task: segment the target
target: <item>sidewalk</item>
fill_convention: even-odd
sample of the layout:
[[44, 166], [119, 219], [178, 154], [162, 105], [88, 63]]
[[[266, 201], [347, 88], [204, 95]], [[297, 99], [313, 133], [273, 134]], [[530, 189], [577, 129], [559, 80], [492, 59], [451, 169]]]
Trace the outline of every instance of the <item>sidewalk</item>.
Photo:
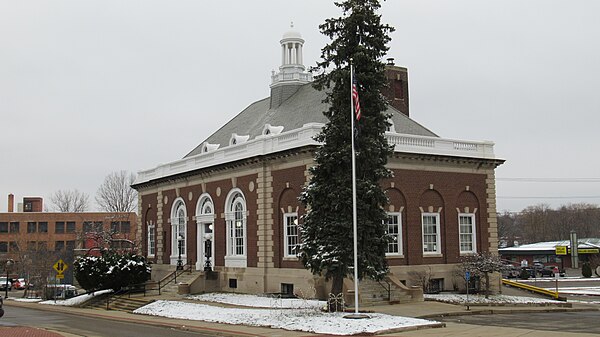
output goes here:
[[[110, 310], [109, 311], [45, 305], [23, 302], [5, 301], [6, 310], [13, 306], [21, 306], [44, 310], [74, 313], [79, 315], [100, 317], [115, 320], [200, 332], [217, 336], [251, 337], [255, 336], [272, 337], [294, 337], [317, 336], [311, 333], [267, 328], [236, 325], [232, 325], [140, 315]], [[496, 306], [492, 307], [484, 306], [473, 306], [468, 311], [465, 306], [429, 301], [415, 303], [377, 306], [363, 308], [368, 311], [398, 316], [432, 319], [442, 316], [470, 314], [521, 313], [525, 314], [535, 312], [560, 311], [585, 311], [598, 310], [598, 306], [576, 303], [570, 308], [550, 306]], [[502, 327], [493, 327], [451, 323], [447, 323], [445, 327], [422, 329], [411, 331], [394, 332], [379, 334], [383, 336], [512, 336], [526, 335], [530, 337], [545, 336], [586, 336], [586, 334], [544, 331]], [[39, 334], [35, 330], [26, 336], [37, 337], [55, 337], [57, 334]], [[8, 332], [0, 328], [0, 337], [5, 336], [1, 333]], [[73, 335], [61, 333], [60, 336], [73, 337]], [[171, 300], [181, 300], [181, 298], [174, 296]], [[9, 336], [17, 336], [15, 333]]]

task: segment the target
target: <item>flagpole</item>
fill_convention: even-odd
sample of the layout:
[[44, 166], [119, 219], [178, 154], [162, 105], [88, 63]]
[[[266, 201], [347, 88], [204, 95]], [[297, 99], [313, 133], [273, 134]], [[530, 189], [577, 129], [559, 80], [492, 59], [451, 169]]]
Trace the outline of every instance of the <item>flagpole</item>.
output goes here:
[[353, 238], [354, 260], [354, 293], [355, 311], [355, 315], [358, 315], [358, 301], [359, 297], [358, 286], [359, 281], [358, 276], [358, 267], [357, 244], [357, 213], [356, 180], [356, 171], [355, 134], [354, 126], [355, 114], [353, 98], [354, 72], [352, 61], [350, 58], [350, 91], [351, 101], [350, 99], [351, 107], [351, 123], [352, 167], [352, 192], [353, 214]]

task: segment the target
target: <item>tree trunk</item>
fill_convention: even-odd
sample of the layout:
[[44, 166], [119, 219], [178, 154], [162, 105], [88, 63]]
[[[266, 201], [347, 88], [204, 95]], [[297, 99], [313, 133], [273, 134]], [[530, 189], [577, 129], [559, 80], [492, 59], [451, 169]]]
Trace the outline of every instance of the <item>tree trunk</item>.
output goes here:
[[332, 277], [332, 285], [330, 294], [328, 300], [328, 310], [331, 312], [344, 311], [343, 290], [343, 282], [344, 278], [343, 275], [337, 274]]
[[485, 275], [485, 282], [486, 282], [485, 286], [486, 288], [485, 293], [485, 297], [486, 299], [489, 298], [490, 283], [489, 282], [489, 273], [486, 272]]

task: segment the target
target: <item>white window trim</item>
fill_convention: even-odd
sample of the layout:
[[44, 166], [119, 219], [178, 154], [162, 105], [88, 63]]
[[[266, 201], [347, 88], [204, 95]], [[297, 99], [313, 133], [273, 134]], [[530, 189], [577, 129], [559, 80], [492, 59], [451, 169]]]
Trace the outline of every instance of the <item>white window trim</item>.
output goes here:
[[297, 258], [299, 254], [299, 251], [296, 252], [296, 254], [289, 254], [288, 252], [290, 247], [289, 246], [288, 237], [290, 236], [288, 232], [288, 219], [292, 217], [296, 217], [296, 235], [295, 235], [297, 239], [296, 247], [299, 247], [300, 242], [298, 225], [299, 217], [298, 219], [298, 214], [297, 212], [293, 212], [291, 213], [286, 213], [283, 215], [284, 237], [284, 258]]
[[[440, 213], [422, 213], [421, 216], [421, 220], [422, 242], [422, 249], [423, 255], [437, 255], [441, 254], [441, 246], [440, 223]], [[426, 252], [425, 249], [425, 239], [424, 241], [425, 236], [423, 219], [427, 216], [434, 216], [436, 219], [436, 250], [432, 252]]]
[[[458, 222], [459, 248], [460, 254], [470, 254], [477, 253], [476, 229], [476, 218], [474, 213], [459, 213], [458, 216]], [[462, 250], [461, 234], [461, 227], [460, 218], [462, 217], [469, 217], [472, 219], [471, 223], [472, 231], [471, 236], [472, 234], [472, 250], [468, 250], [466, 251]]]
[[178, 198], [174, 201], [171, 213], [171, 250], [170, 261], [172, 265], [176, 265], [179, 257], [178, 244], [177, 230], [177, 226], [179, 226], [177, 214], [180, 205], [182, 205], [184, 213], [184, 217], [183, 232], [182, 234], [183, 238], [183, 245], [181, 254], [181, 258], [185, 265], [187, 258], [187, 227], [188, 219], [186, 206], [184, 201], [182, 198]]
[[[155, 224], [152, 220], [148, 222], [147, 227], [148, 240], [147, 245], [148, 243], [147, 250], [147, 256], [150, 257], [154, 257], [156, 252], [156, 245], [155, 247], [156, 241], [156, 235], [155, 228], [156, 228]], [[153, 238], [153, 240], [150, 239]]]
[[[387, 216], [397, 216], [398, 220], [398, 232], [397, 236], [398, 248], [398, 252], [391, 252], [393, 253], [386, 252], [386, 256], [393, 257], [399, 257], [403, 256], [402, 232], [402, 213], [398, 212], [389, 212], [388, 211]], [[389, 229], [387, 221], [386, 222], [386, 233], [388, 229]]]
[[[211, 263], [214, 268], [215, 264], [215, 233], [214, 229], [215, 215], [215, 206], [211, 196], [207, 193], [203, 193], [199, 198], [196, 207], [196, 216], [195, 216], [197, 232], [196, 243], [197, 258], [196, 265], [196, 270], [204, 270], [204, 266], [206, 262], [205, 247], [206, 243], [205, 234], [206, 234], [205, 225], [209, 225], [212, 226], [211, 235], [212, 235], [211, 242]], [[207, 212], [207, 207], [210, 208], [210, 212]]]
[[[226, 229], [226, 244], [225, 267], [247, 267], [247, 254], [248, 250], [247, 239], [247, 205], [245, 195], [237, 188], [230, 191], [226, 199], [225, 215]], [[238, 199], [241, 199], [243, 210], [242, 226], [243, 228], [243, 254], [232, 254], [232, 245], [231, 230], [235, 220], [235, 210], [234, 206]]]

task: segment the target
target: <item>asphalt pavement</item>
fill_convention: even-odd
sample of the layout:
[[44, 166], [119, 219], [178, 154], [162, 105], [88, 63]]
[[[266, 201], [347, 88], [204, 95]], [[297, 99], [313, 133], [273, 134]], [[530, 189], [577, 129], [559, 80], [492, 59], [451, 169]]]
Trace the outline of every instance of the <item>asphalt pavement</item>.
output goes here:
[[[316, 336], [316, 334], [304, 332], [237, 325], [232, 325], [140, 315], [112, 310], [103, 310], [43, 305], [32, 303], [12, 301], [5, 301], [5, 310], [10, 310], [10, 306], [25, 306], [43, 310], [68, 312], [83, 316], [88, 316], [112, 320], [124, 321], [196, 332], [217, 336], [234, 336], [293, 337]], [[468, 311], [465, 306], [430, 301], [414, 303], [376, 306], [363, 308], [369, 311], [407, 317], [426, 318], [434, 320], [443, 318], [473, 315], [516, 314], [525, 315], [536, 313], [550, 312], [554, 313], [596, 311], [600, 308], [598, 304], [573, 303], [570, 307], [558, 306], [531, 306], [515, 305], [493, 306], [471, 306]], [[575, 333], [571, 332], [540, 330], [535, 327], [527, 328], [514, 328], [506, 326], [495, 326], [472, 324], [466, 324], [459, 320], [452, 319], [448, 322], [440, 324], [435, 328], [419, 329], [411, 328], [380, 333], [381, 336], [522, 336], [534, 337], [551, 336], [597, 336], [597, 334]], [[78, 335], [54, 331], [42, 330], [30, 328], [26, 337], [58, 336], [73, 337]], [[16, 336], [24, 327], [5, 327], [0, 330], [0, 336]], [[180, 295], [173, 295], [169, 298], [162, 297], [160, 299], [181, 300]]]

